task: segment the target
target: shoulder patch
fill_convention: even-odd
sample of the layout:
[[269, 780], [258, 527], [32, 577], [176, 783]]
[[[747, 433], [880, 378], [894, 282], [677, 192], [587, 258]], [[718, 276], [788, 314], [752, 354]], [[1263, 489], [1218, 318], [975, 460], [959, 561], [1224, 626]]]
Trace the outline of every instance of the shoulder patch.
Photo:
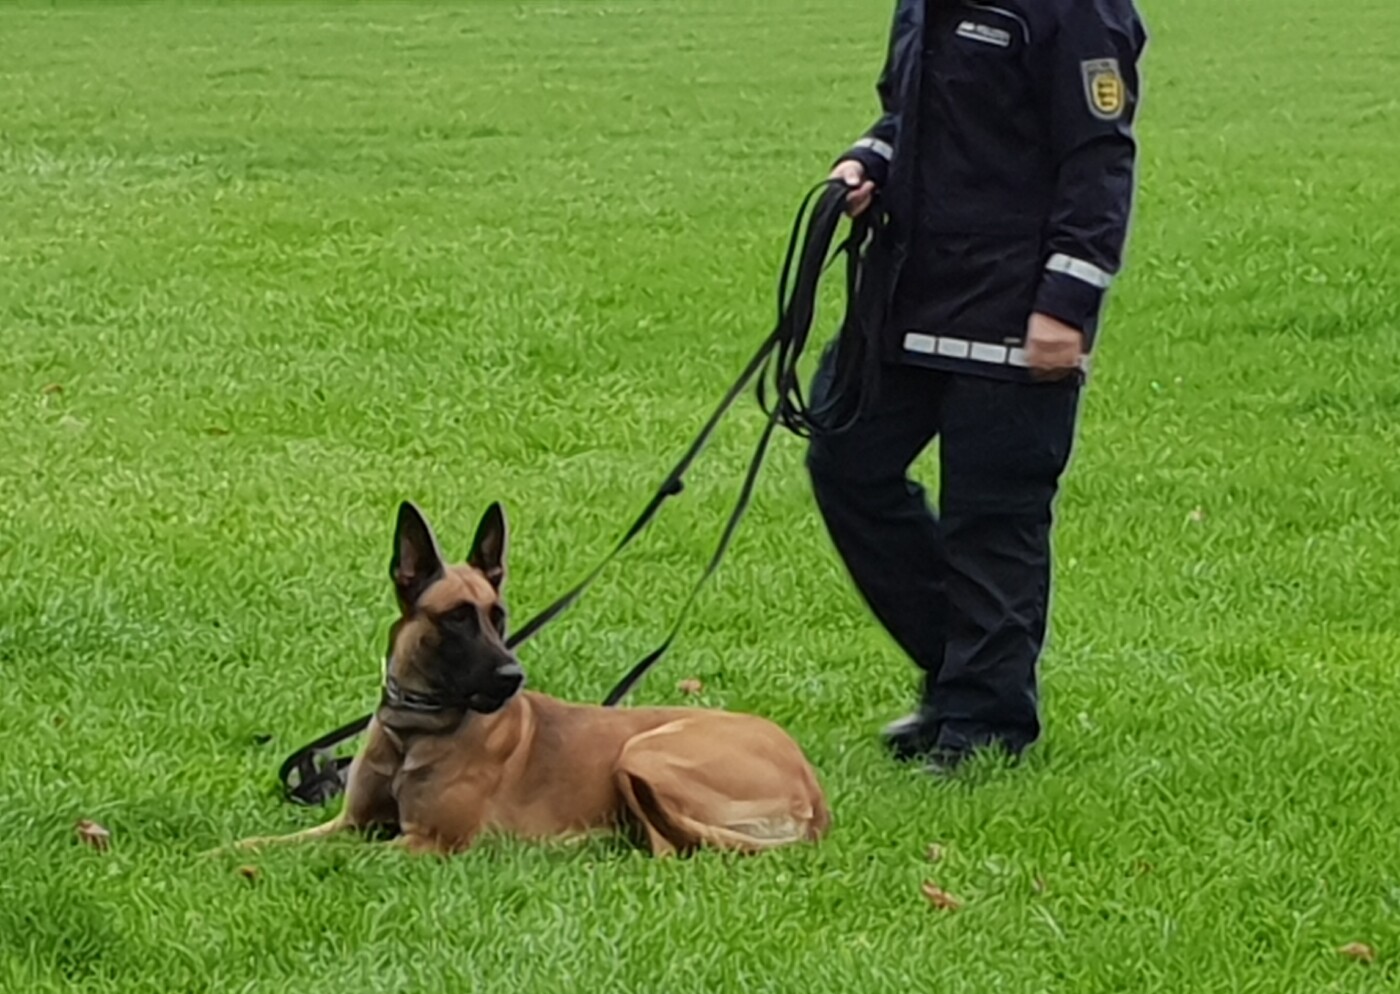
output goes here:
[[1081, 66], [1086, 98], [1091, 113], [1100, 120], [1111, 121], [1120, 118], [1125, 106], [1125, 86], [1116, 57], [1081, 62]]

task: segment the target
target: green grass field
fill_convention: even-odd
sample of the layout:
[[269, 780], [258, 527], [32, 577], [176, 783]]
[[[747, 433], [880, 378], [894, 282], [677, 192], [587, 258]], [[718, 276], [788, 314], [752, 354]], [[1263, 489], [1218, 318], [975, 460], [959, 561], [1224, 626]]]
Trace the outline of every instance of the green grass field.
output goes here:
[[[279, 801], [274, 770], [289, 749], [371, 706], [392, 602], [386, 571], [396, 502], [417, 500], [459, 557], [486, 502], [504, 500], [514, 527], [511, 603], [519, 619], [576, 580], [611, 545], [768, 327], [781, 245], [798, 198], [870, 119], [890, 3], [825, 0], [535, 0], [457, 4], [5, 4], [0, 11], [0, 495], [0, 991], [1235, 992], [1383, 991], [1400, 981], [1400, 531], [1392, 501], [1400, 485], [1399, 9], [1393, 0], [1141, 0], [1150, 28], [1139, 209], [1062, 502], [1053, 643], [1044, 662], [1047, 738], [1028, 765], [939, 784], [885, 761], [874, 732], [910, 703], [914, 672], [864, 612], [819, 525], [793, 437], [781, 437], [745, 528], [676, 651], [633, 699], [757, 710], [791, 728], [820, 770], [838, 821], [827, 843], [750, 860], [712, 856], [658, 863], [615, 843], [531, 848], [497, 841], [450, 862], [412, 859], [351, 842], [258, 856], [256, 880], [199, 853], [240, 836], [294, 830], [324, 816]], [[746, 402], [653, 530], [575, 611], [522, 653], [534, 687], [572, 699], [595, 700], [661, 633], [715, 540], [761, 416]], [[109, 853], [79, 846], [72, 825], [88, 817], [112, 830]], [[929, 880], [963, 899], [962, 911], [935, 911], [919, 893]], [[1369, 966], [1337, 952], [1355, 941], [1375, 948]], [[706, 691], [683, 699], [676, 682], [693, 676]]]

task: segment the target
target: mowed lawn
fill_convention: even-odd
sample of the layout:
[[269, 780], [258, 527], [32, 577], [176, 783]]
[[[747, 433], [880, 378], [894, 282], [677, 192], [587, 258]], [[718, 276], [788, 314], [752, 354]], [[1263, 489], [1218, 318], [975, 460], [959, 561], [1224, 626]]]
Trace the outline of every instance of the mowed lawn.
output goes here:
[[[910, 703], [914, 672], [865, 613], [820, 528], [794, 437], [780, 437], [746, 526], [674, 653], [632, 699], [753, 710], [790, 727], [820, 770], [837, 817], [827, 842], [749, 860], [712, 855], [660, 863], [612, 842], [535, 848], [495, 841], [452, 861], [417, 860], [351, 842], [212, 861], [199, 854], [240, 836], [298, 829], [325, 816], [279, 800], [274, 771], [287, 751], [372, 706], [392, 607], [386, 572], [396, 502], [417, 500], [458, 557], [488, 501], [504, 500], [513, 525], [511, 602], [518, 620], [575, 581], [612, 545], [770, 324], [783, 239], [800, 196], [871, 119], [890, 6], [886, 0], [535, 0], [454, 4], [5, 4], [0, 23], [0, 991], [1237, 992], [1383, 991], [1400, 981], [1400, 466], [1400, 64], [1396, 2], [1142, 0], [1151, 31], [1139, 206], [1127, 272], [1116, 288], [1061, 512], [1053, 641], [1044, 664], [1047, 737], [1028, 765], [938, 784], [884, 759], [874, 733]], [[591, 701], [660, 636], [716, 539], [761, 417], [746, 401], [657, 525], [576, 610], [522, 651], [534, 687]], [[79, 818], [111, 829], [105, 854], [74, 841]], [[925, 880], [959, 897], [962, 910], [936, 910], [920, 895]], [[1338, 952], [1352, 942], [1375, 951], [1372, 964]]]

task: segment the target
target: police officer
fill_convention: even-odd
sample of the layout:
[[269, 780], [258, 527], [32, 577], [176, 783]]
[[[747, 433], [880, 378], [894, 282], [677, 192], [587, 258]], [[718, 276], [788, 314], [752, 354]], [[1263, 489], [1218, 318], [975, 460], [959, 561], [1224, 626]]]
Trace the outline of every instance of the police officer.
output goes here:
[[[877, 86], [883, 112], [872, 128], [838, 160], [832, 175], [848, 184], [850, 212], [879, 212], [860, 312], [879, 332], [884, 362], [879, 389], [856, 424], [843, 434], [815, 436], [806, 459], [818, 506], [837, 550], [874, 615], [924, 673], [918, 708], [885, 728], [884, 741], [899, 759], [923, 758], [934, 772], [950, 771], [974, 751], [992, 746], [1017, 757], [1041, 735], [1037, 670], [1046, 631], [1051, 575], [1052, 504], [1074, 440], [1079, 395], [1106, 291], [1119, 270], [1135, 183], [1135, 121], [1145, 29], [1131, 0], [898, 0], [887, 58]], [[939, 453], [938, 515], [907, 475], [909, 464], [937, 437]], [[829, 349], [811, 387], [814, 408], [829, 399], [834, 373]]]

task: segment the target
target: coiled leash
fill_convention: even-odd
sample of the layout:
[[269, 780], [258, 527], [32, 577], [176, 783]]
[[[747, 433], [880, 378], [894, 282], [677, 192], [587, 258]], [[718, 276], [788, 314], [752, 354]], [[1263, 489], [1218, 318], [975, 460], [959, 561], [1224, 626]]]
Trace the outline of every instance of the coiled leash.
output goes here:
[[[857, 299], [865, 290], [862, 280], [865, 247], [879, 221], [874, 209], [851, 221], [849, 234], [832, 252], [832, 245], [845, 214], [848, 186], [830, 179], [812, 188], [803, 199], [792, 227], [779, 282], [777, 322], [673, 468], [615, 546], [582, 580], [506, 638], [507, 647], [514, 651], [572, 606], [621, 552], [643, 532], [667, 500], [683, 492], [685, 476], [741, 393], [757, 378], [756, 397], [767, 418], [733, 507], [703, 573], [692, 587], [665, 638], [634, 665], [603, 700], [605, 706], [616, 706], [670, 649], [702, 588], [718, 568], [749, 505], [775, 429], [780, 425], [800, 437], [842, 432], [858, 418], [865, 400], [874, 393], [879, 364]], [[288, 800], [305, 805], [325, 804], [345, 790], [345, 771], [354, 757], [331, 755], [335, 747], [365, 731], [373, 714], [360, 717], [299, 748], [284, 761], [278, 773]], [[808, 343], [822, 279], [829, 265], [844, 254], [847, 263], [845, 312], [833, 347], [832, 382], [824, 408], [813, 410], [802, 393], [797, 368]]]

